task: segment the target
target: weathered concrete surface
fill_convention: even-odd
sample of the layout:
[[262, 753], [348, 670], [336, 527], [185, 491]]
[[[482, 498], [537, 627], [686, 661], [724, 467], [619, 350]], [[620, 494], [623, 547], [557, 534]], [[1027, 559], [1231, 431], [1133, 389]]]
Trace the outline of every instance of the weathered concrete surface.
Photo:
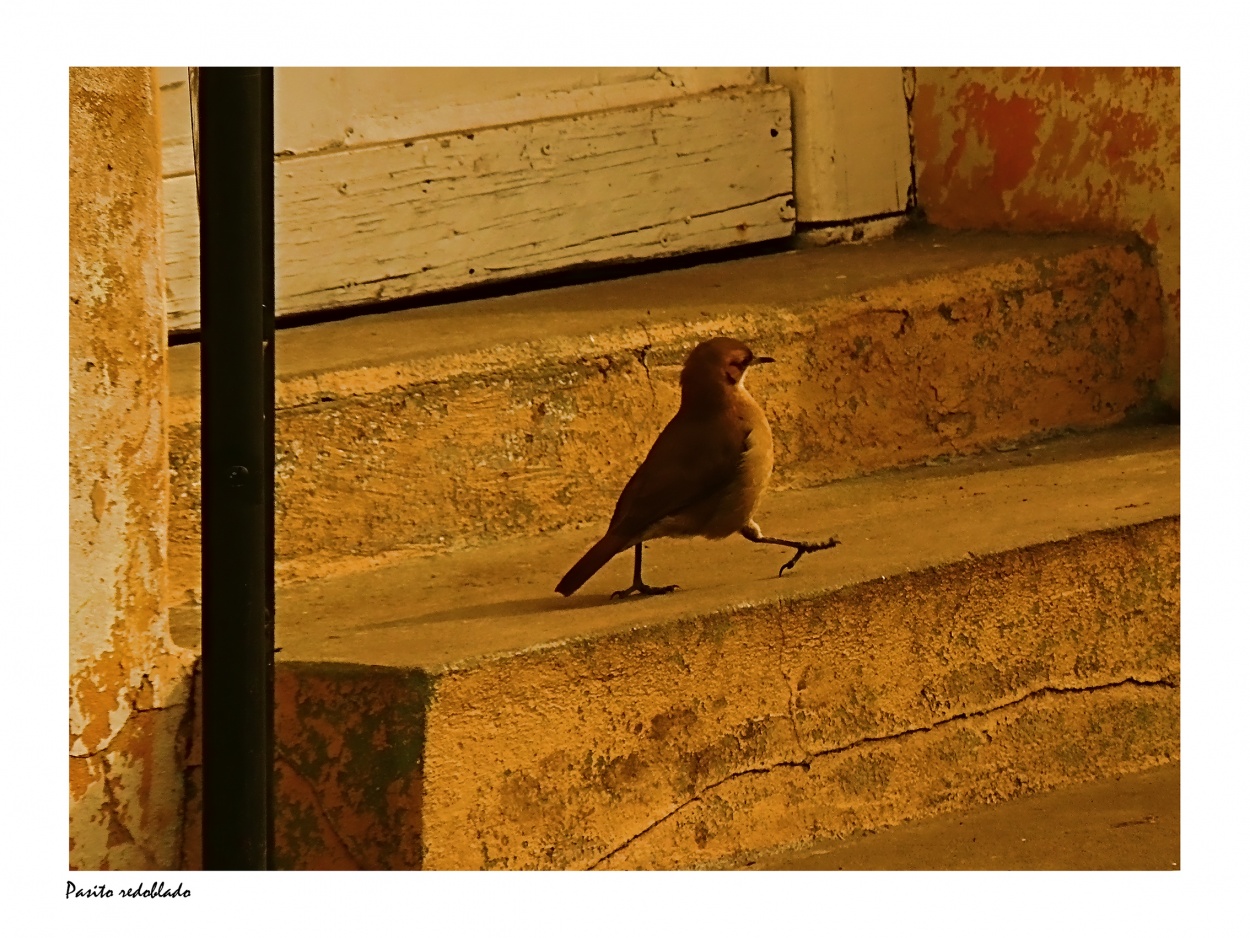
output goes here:
[[553, 648], [545, 654], [490, 662], [439, 678], [427, 719], [425, 859], [426, 868], [678, 868], [739, 862], [753, 851], [851, 832], [1162, 762], [1179, 755], [1177, 525], [1162, 523], [1104, 534], [857, 587], [817, 599], [713, 613], [639, 633]]
[[[1090, 236], [1011, 237], [922, 230], [882, 242], [824, 248], [441, 308], [388, 314], [282, 332], [278, 339], [277, 547], [280, 579], [286, 582], [371, 563], [390, 551], [434, 552], [549, 531], [608, 515], [620, 489], [678, 403], [677, 375], [685, 353], [703, 337], [730, 332], [780, 360], [751, 379], [774, 430], [777, 489], [808, 487], [885, 467], [969, 452], [1056, 429], [1107, 427], [1150, 399], [1163, 348], [1161, 294], [1156, 274], [1136, 248], [1119, 240]], [[198, 347], [173, 349], [173, 518], [171, 586], [177, 599], [198, 588]]]
[[805, 758], [763, 763], [703, 784], [633, 838], [618, 846], [592, 867], [607, 869], [678, 869], [734, 866], [777, 845], [846, 836], [898, 823], [1159, 764], [1179, 757], [1179, 693], [1165, 681], [1138, 686], [1122, 683], [1035, 691], [1027, 697], [948, 723], [922, 724], [893, 736], [852, 743], [846, 751], [815, 752]]
[[796, 851], [785, 851], [748, 866], [763, 870], [1180, 870], [1180, 765], [1175, 763], [1146, 771], [1083, 784], [904, 825]]
[[70, 211], [69, 381], [70, 385], [69, 862], [71, 869], [159, 869], [179, 865], [183, 793], [181, 759], [189, 736], [185, 726], [190, 655], [171, 644], [164, 604], [169, 489], [166, 410], [166, 332], [161, 277], [160, 142], [152, 74], [148, 69], [73, 68], [69, 75]]
[[997, 228], [1020, 231], [1072, 230], [1135, 231], [1152, 247], [1166, 299], [1167, 350], [1160, 384], [1161, 397], [1179, 409], [1180, 224], [1180, 70], [1176, 68], [918, 68], [912, 113], [918, 198], [931, 223], [956, 228]]
[[[428, 868], [676, 867], [738, 865], [758, 853], [1164, 763], [1179, 757], [1179, 433], [1175, 427], [1147, 427], [1076, 436], [936, 467], [896, 471], [772, 497], [759, 519], [765, 531], [801, 536], [837, 532], [843, 546], [805, 559], [782, 580], [774, 575], [787, 552], [735, 542], [660, 542], [646, 554], [651, 577], [683, 585], [681, 592], [639, 602], [607, 602], [607, 592], [628, 580], [629, 558], [618, 557], [571, 600], [551, 593], [561, 572], [598, 533], [598, 526], [287, 586], [278, 597], [283, 801], [278, 814], [285, 861], [294, 866], [416, 866]], [[186, 608], [174, 624], [192, 640], [196, 615]]]

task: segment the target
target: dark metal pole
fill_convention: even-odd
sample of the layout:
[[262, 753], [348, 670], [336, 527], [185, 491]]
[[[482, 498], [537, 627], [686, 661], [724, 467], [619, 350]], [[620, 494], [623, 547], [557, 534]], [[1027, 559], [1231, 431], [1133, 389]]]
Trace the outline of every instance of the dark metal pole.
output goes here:
[[199, 73], [197, 115], [201, 244], [201, 297], [203, 688], [203, 864], [205, 869], [266, 869], [271, 865], [273, 733], [273, 171], [272, 68], [202, 68]]

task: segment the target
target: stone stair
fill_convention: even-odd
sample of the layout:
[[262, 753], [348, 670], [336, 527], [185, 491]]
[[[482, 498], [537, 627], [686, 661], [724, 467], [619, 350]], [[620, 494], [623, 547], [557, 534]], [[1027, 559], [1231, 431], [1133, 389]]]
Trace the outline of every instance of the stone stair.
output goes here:
[[[776, 850], [1172, 761], [1179, 757], [1179, 428], [1150, 423], [1162, 344], [1161, 290], [1149, 257], [1132, 242], [1088, 235], [1016, 236], [917, 229], [887, 241], [821, 248], [547, 291], [283, 330], [278, 341], [278, 841], [281, 866], [299, 868], [675, 868], [737, 866]], [[758, 519], [767, 534], [842, 538], [843, 544], [776, 578], [787, 552], [745, 542], [659, 542], [647, 548], [648, 569], [684, 589], [670, 596], [611, 603], [606, 595], [629, 579], [629, 557], [618, 557], [569, 600], [552, 592], [560, 575], [600, 533], [620, 488], [676, 405], [679, 363], [699, 339], [733, 333], [779, 361], [751, 379], [777, 441], [775, 485]], [[172, 578], [174, 635], [186, 645], [198, 642], [197, 348], [171, 349]]]

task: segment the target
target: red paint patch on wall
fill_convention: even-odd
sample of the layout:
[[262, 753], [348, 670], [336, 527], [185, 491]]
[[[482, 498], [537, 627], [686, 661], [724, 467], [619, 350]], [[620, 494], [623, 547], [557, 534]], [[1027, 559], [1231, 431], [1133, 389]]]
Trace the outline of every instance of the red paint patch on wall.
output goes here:
[[1077, 227], [1099, 230], [1142, 229], [1141, 200], [1146, 192], [1166, 190], [1179, 162], [1179, 107], [1176, 69], [923, 69], [919, 71], [914, 120], [920, 203], [935, 223], [964, 227]]
[[[913, 141], [916, 152], [930, 155], [938, 153], [940, 144], [939, 121], [936, 111], [937, 97], [933, 85], [917, 85], [912, 109], [913, 127]], [[923, 174], [931, 175], [934, 171], [933, 161], [931, 157], [923, 168], [917, 167]]]
[[1096, 69], [1073, 67], [1058, 67], [1051, 69], [1044, 69], [1043, 72], [1052, 75], [1064, 92], [1079, 101], [1094, 91], [1095, 81], [1098, 73]]
[[960, 89], [958, 100], [964, 112], [966, 126], [975, 131], [980, 138], [986, 141], [993, 155], [993, 166], [987, 181], [996, 193], [1003, 194], [1019, 186], [1034, 168], [1039, 141], [1038, 133], [1043, 117], [1043, 110], [1039, 103], [1015, 94], [1004, 100], [980, 83], [972, 83]]
[[1107, 140], [1104, 152], [1106, 161], [1113, 169], [1128, 173], [1131, 181], [1138, 181], [1142, 176], [1142, 172], [1120, 165], [1140, 154], [1149, 158], [1159, 139], [1159, 131], [1143, 114], [1126, 111], [1117, 105], [1107, 109], [1096, 109], [1091, 115], [1090, 134], [1096, 137], [1103, 137]]
[[1155, 248], [1161, 282], [1169, 302], [1170, 331], [1167, 367], [1170, 399], [1178, 401], [1179, 292], [1180, 76], [1177, 68], [920, 68], [912, 111], [919, 205], [933, 224], [954, 228], [1136, 232]]

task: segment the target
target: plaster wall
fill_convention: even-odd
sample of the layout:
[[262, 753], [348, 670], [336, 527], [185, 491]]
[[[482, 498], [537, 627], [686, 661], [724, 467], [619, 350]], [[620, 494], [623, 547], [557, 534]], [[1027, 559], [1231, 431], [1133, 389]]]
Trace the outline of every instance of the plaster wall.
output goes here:
[[180, 857], [191, 656], [170, 641], [165, 601], [169, 501], [165, 314], [162, 283], [160, 134], [153, 73], [147, 68], [74, 68], [69, 75], [70, 204], [69, 363], [70, 384], [69, 859], [71, 869], [155, 869], [176, 867]]
[[1167, 345], [1158, 392], [1162, 400], [1179, 409], [1180, 269], [1180, 70], [1176, 68], [918, 68], [912, 114], [919, 204], [933, 224], [957, 228], [994, 228], [1035, 231], [1058, 230], [1133, 231], [1153, 248], [1165, 297]]

